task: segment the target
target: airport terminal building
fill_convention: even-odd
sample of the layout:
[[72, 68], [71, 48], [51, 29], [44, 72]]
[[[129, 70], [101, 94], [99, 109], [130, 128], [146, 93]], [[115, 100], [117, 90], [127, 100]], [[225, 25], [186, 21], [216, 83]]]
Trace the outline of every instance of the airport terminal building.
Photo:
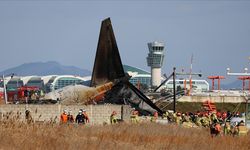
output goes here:
[[[91, 76], [84, 77], [69, 75], [49, 75], [45, 76], [21, 76], [5, 77], [5, 82], [7, 90], [8, 91], [13, 91], [17, 90], [17, 88], [25, 86], [30, 87], [36, 87], [43, 90], [46, 93], [48, 93], [55, 90], [60, 89], [69, 85], [82, 84], [88, 86], [89, 86], [90, 80], [91, 80]], [[139, 68], [127, 65], [123, 65], [124, 71], [128, 73], [131, 77], [130, 82], [135, 85], [139, 84], [141, 85], [145, 85], [150, 88], [151, 82], [151, 76], [150, 72], [144, 70]]]
[[130, 81], [133, 85], [137, 85], [138, 83], [146, 85], [149, 87], [151, 84], [151, 76], [150, 72], [148, 72], [142, 69], [134, 67], [127, 65], [123, 65], [124, 71], [128, 73], [131, 77]]
[[[91, 76], [82, 77], [78, 76], [68, 75], [50, 75], [46, 76], [28, 76], [20, 77], [16, 76], [12, 77], [6, 77], [5, 80], [7, 91], [15, 91], [18, 89], [16, 88], [25, 87], [35, 87], [39, 89], [45, 91], [43, 92], [48, 93], [52, 91], [57, 90], [70, 85], [82, 84], [83, 85], [89, 86], [91, 78]], [[142, 69], [135, 67], [127, 65], [123, 65], [124, 71], [128, 73], [131, 77], [129, 81], [134, 85], [136, 86], [140, 85], [149, 88], [151, 87], [151, 73]], [[205, 80], [192, 80], [193, 89], [195, 89], [199, 91], [208, 91], [209, 89], [209, 85], [207, 81]], [[173, 82], [171, 79], [162, 87], [170, 90], [174, 89], [173, 88]], [[184, 89], [184, 80], [180, 79], [176, 79], [176, 87], [179, 86]], [[186, 88], [190, 89], [189, 88], [189, 82], [187, 79], [186, 84]], [[161, 77], [161, 81], [165, 80], [163, 79], [165, 78]], [[3, 87], [2, 82], [1, 83], [1, 87]]]
[[19, 88], [24, 86], [29, 87], [35, 87], [47, 93], [55, 90], [60, 89], [69, 85], [81, 84], [86, 85], [90, 79], [90, 76], [84, 77], [69, 75], [49, 75], [47, 76], [33, 76], [15, 77], [6, 77], [5, 79], [6, 87], [7, 91], [16, 91], [18, 87]]

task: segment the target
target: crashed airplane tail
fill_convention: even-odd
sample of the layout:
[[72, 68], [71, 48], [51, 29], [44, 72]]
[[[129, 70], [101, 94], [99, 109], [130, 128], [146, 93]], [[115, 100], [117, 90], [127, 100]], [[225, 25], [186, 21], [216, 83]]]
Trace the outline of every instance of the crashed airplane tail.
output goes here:
[[119, 79], [125, 77], [125, 75], [120, 57], [119, 51], [116, 42], [112, 27], [110, 18], [108, 18], [103, 21], [102, 22], [99, 38], [94, 65], [93, 69], [91, 82], [90, 86], [93, 87], [104, 84], [109, 82], [113, 82], [115, 79]]

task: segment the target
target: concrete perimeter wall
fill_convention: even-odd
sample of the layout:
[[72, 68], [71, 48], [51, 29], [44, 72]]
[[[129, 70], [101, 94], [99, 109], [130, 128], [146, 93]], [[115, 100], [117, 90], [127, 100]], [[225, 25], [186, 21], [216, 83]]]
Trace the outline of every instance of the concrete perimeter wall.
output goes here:
[[236, 96], [184, 96], [177, 100], [180, 102], [203, 102], [209, 100], [213, 101], [211, 102], [222, 103], [239, 103], [246, 102], [246, 99], [244, 97]]
[[0, 107], [1, 119], [5, 115], [10, 113], [15, 116], [15, 115], [19, 114], [20, 118], [21, 121], [25, 121], [25, 110], [29, 110], [34, 121], [39, 122], [47, 122], [54, 121], [58, 123], [60, 120], [60, 116], [65, 109], [67, 110], [71, 110], [74, 117], [75, 118], [79, 111], [79, 109], [85, 109], [90, 119], [90, 124], [93, 125], [101, 124], [106, 123], [110, 124], [110, 116], [113, 111], [116, 111], [118, 119], [122, 117], [125, 121], [129, 119], [131, 110], [130, 106], [126, 105], [113, 105], [109, 104], [101, 105], [87, 105], [89, 106], [81, 105], [63, 105], [59, 104], [49, 105], [33, 105], [27, 104], [29, 105], [21, 104], [16, 105], [14, 104], [8, 104], [6, 105], [0, 105]]

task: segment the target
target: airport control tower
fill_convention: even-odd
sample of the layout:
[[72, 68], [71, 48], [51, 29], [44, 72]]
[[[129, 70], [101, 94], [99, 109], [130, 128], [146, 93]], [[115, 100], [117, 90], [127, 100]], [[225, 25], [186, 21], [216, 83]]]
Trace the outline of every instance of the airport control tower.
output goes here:
[[163, 63], [164, 55], [164, 43], [155, 41], [155, 42], [148, 43], [149, 53], [148, 52], [147, 62], [148, 66], [152, 67], [151, 68], [151, 85], [152, 87], [159, 86], [161, 83], [161, 68]]

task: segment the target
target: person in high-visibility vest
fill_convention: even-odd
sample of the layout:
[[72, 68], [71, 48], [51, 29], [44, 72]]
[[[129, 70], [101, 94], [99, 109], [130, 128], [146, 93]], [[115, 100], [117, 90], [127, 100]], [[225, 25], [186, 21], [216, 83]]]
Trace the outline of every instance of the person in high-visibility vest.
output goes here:
[[219, 121], [215, 112], [213, 112], [210, 117], [211, 118], [211, 122], [216, 122], [214, 121], [218, 122], [219, 122]]
[[209, 117], [208, 113], [207, 113], [203, 114], [203, 116], [201, 118], [201, 122], [203, 127], [209, 127], [211, 124], [211, 119]]
[[139, 116], [138, 118], [139, 112], [136, 110], [134, 108], [130, 117], [131, 119], [131, 123], [139, 123]]
[[156, 121], [158, 118], [158, 112], [154, 112], [154, 114], [151, 119], [151, 122], [156, 122]]
[[181, 113], [179, 112], [177, 112], [176, 116], [175, 121], [177, 125], [181, 125], [182, 121]]
[[202, 114], [198, 113], [196, 113], [195, 116], [195, 121], [194, 121], [197, 126], [200, 127], [202, 126], [201, 120]]
[[116, 111], [113, 111], [110, 117], [110, 122], [111, 124], [115, 124], [118, 123], [117, 117], [115, 116], [117, 115]]
[[163, 118], [168, 118], [166, 119], [170, 120], [169, 112], [167, 110], [164, 114], [163, 112]]
[[230, 122], [231, 121], [226, 121], [224, 128], [224, 135], [231, 135], [232, 133]]
[[248, 131], [247, 127], [244, 125], [244, 121], [242, 119], [240, 123], [239, 123], [237, 127], [238, 133], [239, 136], [244, 135], [246, 135]]

